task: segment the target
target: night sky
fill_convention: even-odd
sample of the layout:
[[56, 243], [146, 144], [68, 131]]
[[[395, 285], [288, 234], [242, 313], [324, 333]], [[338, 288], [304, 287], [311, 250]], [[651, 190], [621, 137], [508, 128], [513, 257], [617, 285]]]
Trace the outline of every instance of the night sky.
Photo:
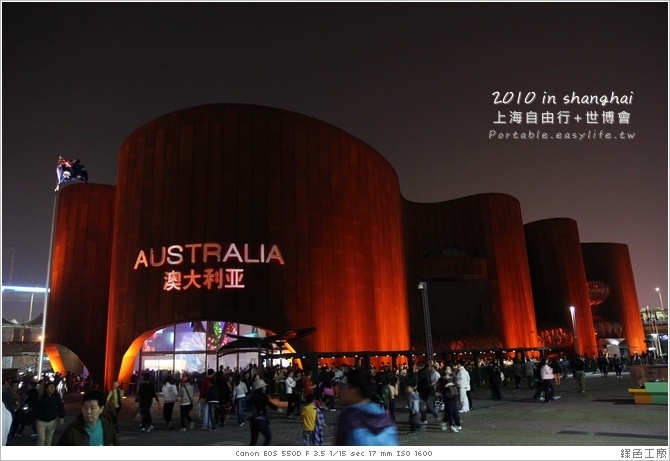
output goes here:
[[[399, 176], [402, 194], [411, 201], [438, 202], [490, 191], [510, 194], [520, 201], [524, 222], [557, 217], [576, 219], [582, 242], [621, 242], [629, 245], [640, 305], [659, 305], [655, 288], [660, 286], [667, 308], [668, 164], [668, 3], [593, 3], [453, 4], [441, 3], [331, 4], [111, 3], [2, 3], [2, 281], [45, 285], [58, 156], [80, 159], [88, 170], [90, 183], [116, 184], [120, 144], [137, 127], [170, 111], [208, 103], [251, 103], [290, 110], [324, 120], [362, 139], [389, 160]], [[634, 134], [634, 139], [533, 140], [489, 139], [489, 132], [546, 132], [549, 137], [567, 133], [605, 132]], [[585, 105], [564, 103], [563, 96], [580, 95], [633, 96], [632, 104]], [[527, 113], [570, 112], [569, 124], [526, 124]], [[522, 94], [522, 104], [493, 104], [495, 92]], [[521, 113], [523, 124], [496, 124], [499, 112], [509, 123], [511, 110]], [[5, 305], [5, 318], [27, 317]], [[541, 104], [544, 94], [556, 96], [556, 104]], [[603, 123], [605, 110], [614, 113], [614, 124]], [[629, 124], [620, 124], [619, 112], [629, 112]], [[586, 125], [586, 112], [593, 112], [596, 123]], [[523, 97], [537, 95], [531, 104], [523, 104]]]

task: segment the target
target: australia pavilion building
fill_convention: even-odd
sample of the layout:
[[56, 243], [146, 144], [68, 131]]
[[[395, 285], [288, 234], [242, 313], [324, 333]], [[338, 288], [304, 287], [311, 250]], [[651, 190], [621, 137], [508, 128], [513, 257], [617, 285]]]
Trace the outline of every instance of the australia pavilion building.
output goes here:
[[[129, 135], [121, 146], [117, 186], [78, 182], [60, 190], [56, 222], [45, 347], [54, 370], [64, 372], [85, 365], [94, 380], [108, 388], [115, 379], [128, 384], [133, 370], [149, 368], [202, 371], [217, 364], [244, 365], [260, 356], [251, 352], [221, 356], [216, 352], [232, 339], [225, 334], [265, 336], [315, 327], [315, 332], [284, 344], [281, 351], [328, 359], [365, 354], [386, 361], [435, 349], [435, 353], [498, 352], [506, 354], [537, 353], [543, 349], [596, 355], [614, 342], [641, 353], [647, 349], [627, 245], [616, 243], [581, 243], [576, 221], [562, 217], [523, 224], [520, 202], [508, 194], [480, 194], [437, 203], [413, 203], [402, 197], [396, 172], [384, 157], [362, 141], [329, 124], [304, 115], [268, 107], [237, 104], [212, 104], [176, 111], [152, 120]], [[430, 315], [430, 341], [426, 341], [425, 311]]]

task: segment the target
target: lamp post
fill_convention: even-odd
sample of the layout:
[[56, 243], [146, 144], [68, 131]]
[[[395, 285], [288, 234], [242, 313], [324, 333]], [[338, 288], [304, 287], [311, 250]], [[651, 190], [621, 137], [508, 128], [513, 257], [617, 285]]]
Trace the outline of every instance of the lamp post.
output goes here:
[[11, 259], [10, 266], [9, 281], [11, 285], [11, 283], [13, 279], [13, 273], [14, 257], [14, 253], [15, 251], [13, 247], [8, 248], [11, 250]]
[[426, 338], [426, 362], [427, 360], [426, 366], [430, 366], [433, 358], [432, 335], [430, 317], [428, 295], [428, 291], [427, 282], [419, 282], [418, 288], [422, 294], [423, 309], [425, 330]]
[[569, 310], [570, 310], [571, 317], [573, 330], [574, 340], [574, 344], [575, 354], [579, 354], [578, 336], [576, 326], [575, 312], [575, 308], [574, 306], [570, 306]]

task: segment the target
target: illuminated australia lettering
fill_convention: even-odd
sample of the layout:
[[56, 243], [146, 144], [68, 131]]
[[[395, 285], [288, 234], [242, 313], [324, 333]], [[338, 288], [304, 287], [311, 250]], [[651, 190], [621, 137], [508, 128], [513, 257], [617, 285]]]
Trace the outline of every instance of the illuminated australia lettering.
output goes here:
[[[263, 244], [255, 246], [247, 244], [240, 246], [232, 243], [225, 247], [217, 243], [194, 243], [190, 244], [165, 246], [158, 249], [140, 250], [136, 259], [134, 270], [142, 267], [147, 268], [151, 267], [176, 266], [189, 262], [193, 264], [199, 263], [208, 264], [234, 262], [248, 264], [266, 264], [277, 263], [283, 266], [284, 260], [277, 245], [272, 245], [269, 249]], [[244, 270], [239, 268], [206, 268], [201, 272], [197, 272], [193, 269], [183, 272], [175, 269], [165, 272], [163, 289], [167, 291], [205, 288], [212, 289], [244, 288]]]
[[160, 267], [166, 264], [171, 265], [181, 265], [188, 257], [191, 263], [227, 262], [232, 259], [242, 263], [264, 263], [268, 264], [275, 261], [283, 266], [284, 260], [276, 244], [266, 253], [264, 244], [259, 245], [258, 250], [252, 253], [249, 244], [244, 244], [241, 253], [236, 244], [231, 243], [224, 254], [222, 245], [215, 243], [199, 243], [197, 244], [173, 245], [167, 247], [163, 246], [157, 253], [153, 248], [149, 250], [149, 254], [144, 250], [140, 250], [134, 266], [135, 271], [139, 267]]

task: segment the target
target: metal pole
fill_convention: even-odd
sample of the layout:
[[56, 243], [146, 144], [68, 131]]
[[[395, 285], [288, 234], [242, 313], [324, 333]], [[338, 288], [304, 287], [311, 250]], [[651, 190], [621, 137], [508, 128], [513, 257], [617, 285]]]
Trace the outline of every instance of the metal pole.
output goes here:
[[31, 298], [29, 310], [29, 316], [28, 320], [29, 322], [32, 318], [32, 313], [34, 301], [34, 293], [35, 292], [31, 293]]
[[10, 247], [11, 253], [10, 273], [9, 278], [10, 285], [13, 279], [13, 275], [14, 257], [15, 249], [12, 247]]
[[426, 347], [427, 361], [426, 365], [429, 366], [433, 359], [433, 354], [432, 337], [430, 317], [428, 295], [428, 289], [427, 282], [420, 282], [419, 287], [422, 293], [422, 297], [424, 318], [425, 329], [426, 339]]
[[42, 328], [42, 335], [40, 343], [38, 370], [38, 379], [42, 379], [42, 372], [44, 352], [46, 337], [47, 312], [50, 288], [51, 272], [51, 267], [53, 248], [55, 225], [56, 216], [59, 194], [59, 187], [57, 187], [55, 192], [52, 216], [52, 221], [49, 250], [48, 259], [46, 283]]
[[575, 312], [575, 308], [574, 306], [570, 306], [570, 310], [572, 322], [573, 331], [574, 339], [574, 345], [575, 353], [578, 354], [580, 353], [578, 339], [578, 335], [576, 325]]

